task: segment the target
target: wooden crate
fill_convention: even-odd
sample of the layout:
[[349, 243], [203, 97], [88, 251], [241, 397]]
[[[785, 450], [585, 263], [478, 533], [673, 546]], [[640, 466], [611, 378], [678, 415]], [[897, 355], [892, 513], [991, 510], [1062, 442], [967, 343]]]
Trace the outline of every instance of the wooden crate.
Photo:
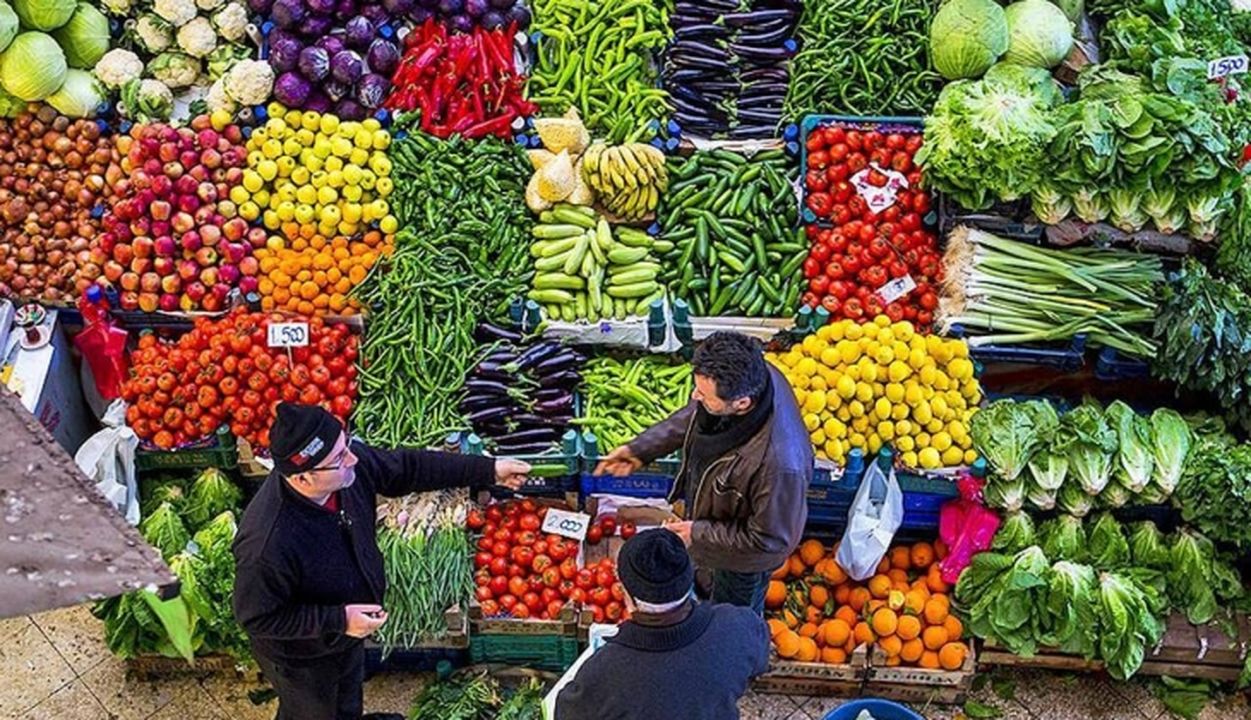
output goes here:
[[[1251, 622], [1246, 615], [1237, 615], [1238, 637], [1230, 637], [1217, 625], [1193, 626], [1182, 614], [1174, 613], [1168, 618], [1165, 635], [1157, 647], [1149, 649], [1138, 674], [1224, 681], [1236, 681], [1241, 673], [1247, 652], [1251, 645]], [[1027, 658], [1009, 652], [992, 639], [984, 642], [979, 660], [982, 664], [1059, 670], [1074, 672], [1103, 672], [1103, 662], [1063, 653], [1053, 648], [1042, 648], [1035, 656]]]
[[976, 669], [976, 656], [973, 644], [969, 641], [964, 662], [960, 669], [953, 671], [900, 666], [890, 667], [885, 666], [885, 655], [877, 648], [871, 654], [864, 691], [866, 695], [904, 702], [920, 704], [963, 704], [971, 688]]
[[528, 636], [544, 635], [568, 637], [578, 637], [579, 613], [571, 603], [566, 603], [559, 618], [554, 620], [528, 619], [519, 619], [508, 617], [484, 617], [480, 604], [475, 599], [471, 599], [468, 610], [468, 620], [471, 635], [505, 635]]
[[770, 670], [754, 680], [753, 688], [756, 692], [778, 694], [835, 697], [855, 697], [861, 694], [868, 670], [867, 652], [863, 645], [854, 650], [847, 664], [839, 665], [783, 660], [774, 653], [771, 658]]
[[200, 677], [212, 675], [232, 676], [252, 680], [259, 676], [259, 670], [256, 666], [246, 667], [240, 666], [234, 658], [220, 653], [196, 657], [193, 665], [183, 659], [152, 655], [146, 655], [130, 658], [125, 661], [127, 673], [140, 680], [151, 681], [183, 677]]

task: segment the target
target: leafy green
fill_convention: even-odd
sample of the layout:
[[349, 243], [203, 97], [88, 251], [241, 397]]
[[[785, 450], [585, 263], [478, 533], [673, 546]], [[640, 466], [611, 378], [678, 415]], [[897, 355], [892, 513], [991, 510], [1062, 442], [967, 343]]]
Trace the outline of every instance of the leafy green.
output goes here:
[[1172, 495], [1183, 472], [1185, 462], [1191, 447], [1192, 434], [1185, 420], [1175, 411], [1165, 408], [1160, 408], [1153, 412], [1150, 418], [1151, 432], [1149, 447], [1153, 454], [1152, 472], [1151, 481], [1167, 495]]
[[191, 527], [198, 528], [224, 512], [239, 510], [242, 500], [242, 491], [229, 476], [215, 468], [208, 468], [201, 472], [191, 484], [186, 509], [186, 518]]
[[1168, 592], [1173, 605], [1184, 610], [1191, 624], [1202, 624], [1213, 620], [1221, 604], [1240, 599], [1245, 593], [1236, 570], [1220, 558], [1212, 541], [1201, 534], [1183, 529], [1172, 537], [1170, 548], [1170, 565], [1167, 569]]
[[991, 550], [1006, 553], [1015, 553], [1035, 544], [1035, 527], [1031, 516], [1025, 512], [1018, 511], [1008, 514], [997, 531], [992, 541]]
[[993, 402], [973, 416], [970, 425], [970, 433], [977, 451], [986, 459], [994, 473], [1005, 480], [1016, 480], [1025, 469], [1029, 459], [1058, 423], [1058, 418], [1053, 408], [1045, 400], [1033, 400], [1019, 403], [1009, 398]]
[[1181, 680], [1163, 676], [1155, 689], [1155, 694], [1170, 713], [1186, 720], [1197, 720], [1216, 689], [1211, 682], [1200, 680]]
[[1099, 655], [1111, 676], [1122, 680], [1131, 677], [1143, 663], [1146, 648], [1155, 645], [1164, 634], [1164, 622], [1151, 611], [1156, 600], [1152, 597], [1154, 593], [1126, 575], [1109, 572], [1099, 574], [1098, 593], [1098, 614], [1100, 621]]
[[202, 620], [206, 645], [224, 651], [242, 661], [250, 661], [250, 644], [240, 625], [235, 621], [231, 603], [235, 581], [235, 563], [231, 548], [237, 529], [233, 513], [226, 510], [197, 532], [193, 539], [195, 547], [186, 551], [171, 561], [182, 584], [182, 593], [188, 605]]
[[1089, 555], [1086, 532], [1082, 519], [1068, 514], [1061, 514], [1039, 524], [1037, 533], [1039, 545], [1049, 559], [1058, 561], [1087, 562]]
[[1061, 9], [1047, 0], [1018, 0], [1007, 7], [1005, 11], [1009, 33], [1009, 42], [1004, 61], [1023, 66], [1050, 69], [1060, 64], [1068, 56], [1073, 44], [1073, 24]]
[[1032, 483], [1040, 488], [1057, 491], [1063, 486], [1069, 472], [1068, 447], [1072, 439], [1069, 434], [1053, 430], [1046, 442], [1039, 447], [1028, 463], [1029, 476]]
[[1019, 511], [1023, 506], [1025, 498], [1025, 483], [1021, 477], [1014, 480], [994, 480], [986, 485], [983, 491], [986, 504], [990, 507], [1011, 512]]
[[1048, 582], [1048, 591], [1046, 604], [1049, 632], [1039, 640], [1049, 646], [1059, 647], [1063, 652], [1077, 654], [1089, 659], [1095, 656], [1099, 634], [1099, 626], [1096, 606], [1097, 582], [1096, 572], [1089, 566], [1061, 560], [1052, 566]]
[[407, 717], [411, 720], [542, 720], [543, 683], [533, 677], [513, 692], [504, 691], [488, 673], [465, 670], [447, 679], [427, 684], [414, 700]]
[[168, 558], [182, 551], [190, 540], [191, 536], [174, 506], [168, 502], [163, 502], [140, 523], [139, 529], [145, 540], [158, 549], [164, 558]]
[[[1047, 577], [1050, 567], [1046, 557], [1038, 546], [1031, 546], [1012, 556], [1011, 565], [989, 579], [978, 573], [964, 590], [961, 606], [967, 607], [971, 631], [981, 637], [993, 637], [999, 641], [1011, 652], [1028, 657], [1036, 652], [1039, 638], [1044, 636], [1046, 615], [1043, 611], [1049, 591]], [[957, 597], [961, 597], [960, 587], [965, 584], [965, 577], [975, 566], [974, 562], [962, 575], [957, 586]]]
[[1061, 489], [1057, 497], [1057, 507], [1065, 513], [1081, 518], [1090, 513], [1095, 508], [1095, 497], [1089, 494], [1079, 485], [1075, 482], [1068, 482]]
[[1116, 465], [1113, 475], [1115, 480], [1127, 489], [1135, 493], [1141, 492], [1150, 480], [1154, 462], [1152, 452], [1152, 425], [1148, 418], [1137, 414], [1124, 402], [1116, 400], [1105, 409], [1105, 416], [1117, 434], [1118, 443], [1116, 457]]
[[1130, 549], [1121, 524], [1108, 512], [1099, 515], [1089, 532], [1089, 552], [1091, 564], [1101, 569], [1118, 569], [1130, 565]]
[[1069, 467], [1082, 489], [1091, 496], [1098, 495], [1108, 484], [1110, 477], [1112, 458], [1117, 448], [1117, 437], [1107, 423], [1101, 410], [1096, 404], [1085, 403], [1065, 415], [1061, 422], [1061, 432], [1071, 432], [1072, 441], [1068, 448]]
[[1170, 564], [1170, 551], [1164, 536], [1153, 522], [1146, 521], [1134, 523], [1131, 527], [1129, 534], [1129, 546], [1132, 563], [1136, 567], [1158, 570], [1167, 570]]
[[1004, 9], [992, 0], [952, 0], [943, 4], [934, 17], [930, 30], [930, 55], [936, 70], [949, 80], [979, 77], [1009, 49], [1009, 27]]

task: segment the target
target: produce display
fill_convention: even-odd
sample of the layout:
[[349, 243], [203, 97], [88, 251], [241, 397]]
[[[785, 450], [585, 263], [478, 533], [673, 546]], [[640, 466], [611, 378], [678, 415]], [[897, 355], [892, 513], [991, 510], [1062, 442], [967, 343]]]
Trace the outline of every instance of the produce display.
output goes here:
[[536, 107], [524, 97], [525, 76], [517, 72], [513, 56], [513, 31], [477, 29], [468, 35], [449, 35], [446, 27], [432, 20], [428, 20], [403, 38], [404, 50], [394, 69], [392, 90], [382, 105], [388, 109], [407, 112], [420, 111], [422, 132], [443, 138], [457, 133], [468, 139], [492, 135], [503, 138], [511, 137], [513, 121], [534, 115]]
[[818, 458], [842, 464], [853, 448], [875, 455], [883, 445], [896, 448], [905, 467], [929, 470], [972, 463], [978, 456], [968, 429], [983, 395], [965, 342], [916, 333], [913, 324], [880, 315], [864, 326], [848, 319], [829, 323], [783, 352], [765, 354], [792, 385]]
[[43, 101], [63, 115], [73, 118], [91, 117], [105, 98], [104, 89], [89, 71], [109, 49], [110, 31], [108, 18], [92, 4], [73, 0], [14, 0], [12, 7], [6, 2], [0, 10], [0, 106], [4, 117], [14, 117], [25, 108], [25, 103]]
[[312, 225], [284, 228], [283, 234], [295, 237], [289, 243], [283, 236], [269, 236], [264, 246], [254, 249], [260, 276], [257, 285], [263, 311], [282, 310], [303, 315], [355, 315], [362, 309], [360, 301], [353, 294], [354, 289], [361, 284], [376, 263], [394, 251], [394, 238], [375, 230], [366, 231], [357, 241], [338, 235], [329, 239], [315, 234]]
[[580, 416], [574, 420], [574, 424], [595, 434], [605, 452], [628, 442], [652, 425], [663, 420], [689, 404], [694, 385], [689, 363], [673, 364], [663, 357], [648, 355], [634, 359], [620, 360], [609, 357], [594, 357], [584, 365]]
[[440, 679], [425, 685], [413, 702], [407, 717], [412, 720], [541, 720], [544, 686], [539, 680], [532, 678], [511, 694], [502, 691], [498, 682], [486, 672], [466, 671], [446, 680]]
[[929, 0], [889, 0], [885, 4], [870, 0], [833, 0], [829, 2], [805, 2], [797, 30], [801, 50], [791, 59], [789, 86], [784, 106], [785, 116], [794, 123], [806, 114], [833, 114], [863, 116], [919, 115], [930, 109], [941, 86], [941, 78], [934, 70], [925, 36], [939, 3]]
[[101, 273], [101, 264], [92, 260], [93, 244], [101, 233], [103, 224], [93, 213], [94, 208], [113, 191], [106, 178], [113, 159], [113, 141], [103, 136], [95, 122], [72, 120], [45, 106], [36, 114], [24, 114], [13, 120], [0, 120], [0, 296], [41, 299], [50, 301], [71, 300]]
[[662, 80], [674, 108], [673, 117], [685, 132], [704, 137], [754, 138], [775, 136], [783, 118], [782, 107], [786, 97], [789, 75], [789, 52], [784, 45], [794, 34], [801, 10], [800, 3], [786, 0], [761, 0], [745, 3], [678, 0], [668, 22], [674, 37], [665, 53]]
[[603, 207], [624, 221], [636, 221], [645, 219], [658, 207], [661, 195], [667, 191], [669, 183], [668, 172], [663, 154], [651, 145], [636, 143], [609, 145], [597, 142], [591, 145], [581, 159], [581, 175], [586, 184], [593, 190], [598, 201]]
[[673, 0], [643, 3], [613, 0], [594, 3], [589, 0], [535, 0], [531, 3], [534, 14], [533, 29], [541, 36], [535, 47], [536, 58], [528, 83], [529, 96], [544, 114], [555, 116], [575, 107], [589, 127], [616, 144], [650, 137], [655, 131], [651, 122], [668, 120], [672, 107], [668, 92], [658, 87], [657, 56], [671, 37], [669, 17], [673, 12]]
[[281, 401], [320, 405], [346, 422], [356, 400], [358, 339], [342, 324], [328, 324], [317, 317], [308, 318], [309, 345], [286, 350], [267, 346], [268, 324], [287, 320], [282, 314], [248, 313], [241, 308], [217, 319], [197, 317], [194, 328], [174, 341], [162, 341], [152, 334], [143, 334], [130, 357], [131, 377], [122, 384], [122, 397], [129, 405], [126, 412], [127, 424], [142, 441], [165, 451], [211, 437], [221, 425], [228, 425], [233, 435], [247, 440], [255, 449], [267, 449], [274, 408]]
[[670, 248], [660, 256], [667, 271], [664, 279], [674, 297], [687, 301], [696, 315], [783, 316], [794, 311], [802, 289], [802, 264], [809, 251], [802, 231], [797, 230], [798, 215], [790, 190], [793, 178], [783, 153], [775, 151], [748, 157], [725, 151], [697, 152], [673, 168], [673, 181], [658, 211], [662, 229], [661, 240]]
[[969, 650], [963, 625], [952, 609], [948, 584], [940, 577], [939, 562], [948, 555], [945, 545], [925, 542], [894, 547], [880, 563], [875, 574], [864, 583], [853, 581], [835, 559], [838, 545], [828, 550], [819, 539], [807, 539], [771, 577], [765, 596], [766, 615], [775, 652], [782, 659], [811, 663], [844, 664], [858, 646], [869, 646], [884, 656], [886, 667], [905, 665], [931, 669], [959, 670], [964, 663]]
[[608, 222], [589, 208], [559, 205], [552, 210], [543, 212], [531, 231], [535, 238], [529, 249], [535, 258], [533, 288], [526, 296], [544, 306], [547, 318], [567, 321], [615, 318], [622, 320], [630, 316], [647, 314], [651, 302], [664, 298], [664, 288], [656, 281], [660, 267], [653, 254], [654, 240], [645, 233], [621, 225], [614, 234]]
[[922, 187], [922, 175], [912, 162], [923, 142], [913, 127], [874, 124], [856, 125], [834, 122], [813, 128], [806, 138], [805, 206], [819, 221], [806, 229], [812, 247], [802, 269], [809, 286], [802, 300], [808, 307], [824, 307], [833, 319], [861, 319], [886, 314], [893, 320], [906, 319], [926, 331], [932, 323], [938, 304], [937, 287], [943, 276], [936, 234], [925, 224], [933, 202], [929, 192]]
[[969, 431], [978, 452], [987, 459], [991, 471], [984, 491], [987, 505], [1012, 512], [1025, 506], [1042, 511], [1056, 509], [1082, 518], [1094, 508], [1165, 502], [1175, 491], [1184, 472], [1192, 444], [1192, 432], [1184, 419], [1174, 411], [1163, 407], [1148, 415], [1138, 415], [1122, 401], [1115, 401], [1105, 409], [1090, 401], [1060, 417], [1051, 404], [1042, 400], [1019, 402], [1001, 400], [991, 403], [974, 415]]
[[152, 311], [226, 310], [228, 295], [234, 287], [246, 293], [256, 290], [258, 266], [251, 252], [265, 242], [264, 231], [250, 226], [232, 197], [242, 185], [246, 155], [240, 127], [233, 125], [214, 130], [207, 115], [199, 117], [188, 127], [154, 124], [133, 124], [129, 134], [116, 139], [121, 164], [111, 166], [106, 177], [115, 199], [112, 212], [104, 216], [96, 261], [103, 259], [98, 277], [121, 288], [120, 302], [122, 309]]
[[1240, 443], [1225, 431], [1224, 424], [1219, 421], [1195, 427], [1196, 439], [1173, 497], [1173, 504], [1178, 507], [1183, 519], [1214, 540], [1243, 549], [1251, 547], [1251, 507], [1245, 501], [1251, 494], [1251, 444]]
[[1114, 348], [1131, 356], [1150, 357], [1158, 351], [1148, 327], [1156, 316], [1159, 293], [1165, 279], [1159, 257], [1128, 251], [1087, 248], [1051, 249], [1005, 239], [962, 225], [949, 234], [943, 265], [945, 273], [937, 322], [944, 333], [959, 324], [970, 336], [970, 345], [1011, 344], [1069, 339], [1084, 333], [1092, 344]]

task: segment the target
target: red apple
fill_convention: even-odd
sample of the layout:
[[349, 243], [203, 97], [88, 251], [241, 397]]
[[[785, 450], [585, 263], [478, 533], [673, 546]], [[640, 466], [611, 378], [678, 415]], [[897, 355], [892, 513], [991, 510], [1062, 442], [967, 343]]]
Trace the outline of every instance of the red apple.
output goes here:
[[139, 308], [145, 312], [155, 312], [159, 306], [159, 300], [158, 295], [152, 292], [144, 292], [139, 294]]
[[198, 279], [207, 286], [212, 286], [220, 280], [220, 276], [218, 268], [215, 266], [206, 266], [199, 272]]
[[161, 278], [161, 289], [163, 293], [170, 295], [176, 295], [182, 290], [182, 282], [177, 275], [168, 275]]
[[119, 283], [125, 291], [133, 292], [138, 290], [140, 286], [140, 277], [137, 273], [126, 271], [120, 277]]
[[195, 260], [203, 267], [207, 267], [215, 265], [218, 258], [218, 254], [214, 248], [205, 246], [198, 249], [195, 253]]
[[154, 242], [150, 237], [145, 236], [141, 237], [136, 237], [132, 244], [132, 248], [136, 258], [151, 258], [154, 252]]
[[160, 276], [153, 272], [144, 272], [140, 278], [140, 289], [145, 293], [155, 293], [159, 291], [161, 287], [161, 280]]
[[191, 259], [185, 259], [178, 262], [178, 276], [185, 282], [189, 282], [195, 280], [199, 273], [199, 266]]
[[123, 265], [129, 265], [134, 256], [132, 245], [123, 243], [115, 245], [112, 252], [112, 259]]

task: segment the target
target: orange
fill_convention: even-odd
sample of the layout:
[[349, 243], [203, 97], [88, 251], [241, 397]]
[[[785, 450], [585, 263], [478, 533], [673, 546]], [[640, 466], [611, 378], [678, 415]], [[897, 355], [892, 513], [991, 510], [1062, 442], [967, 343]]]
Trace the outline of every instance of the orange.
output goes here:
[[821, 661], [827, 664], [833, 664], [837, 665], [846, 663], [847, 659], [847, 653], [840, 647], [825, 647], [821, 653]]
[[923, 613], [926, 602], [928, 599], [928, 593], [923, 593], [918, 590], [911, 590], [905, 594], [904, 603], [904, 609], [911, 614], [919, 615]]
[[774, 618], [770, 618], [767, 622], [770, 633], [770, 637], [776, 639], [779, 634], [787, 630], [785, 623], [778, 619]]
[[905, 592], [898, 590], [892, 590], [887, 597], [887, 606], [891, 609], [897, 612], [901, 611], [903, 609], [905, 602]]
[[823, 609], [813, 606], [808, 606], [805, 611], [805, 621], [809, 623], [818, 624], [824, 619], [824, 614]]
[[938, 593], [943, 593], [948, 592], [950, 588], [948, 584], [942, 579], [941, 574], [937, 565], [932, 565], [927, 575], [926, 579], [927, 585], [931, 592]]
[[909, 549], [903, 545], [892, 549], [889, 553], [890, 564], [893, 569], [906, 570], [911, 566], [910, 560]]
[[806, 574], [807, 568], [800, 556], [795, 554], [790, 557], [789, 564], [789, 570], [792, 577], [801, 577]]
[[919, 667], [929, 669], [940, 669], [940, 662], [937, 652], [927, 650], [922, 653], [918, 663]]
[[812, 605], [820, 608], [824, 608], [830, 599], [829, 589], [821, 585], [813, 585], [809, 592], [809, 599]]
[[840, 584], [835, 587], [833, 595], [835, 602], [841, 605], [847, 604], [852, 588], [850, 585], [844, 584]]
[[856, 612], [849, 605], [845, 605], [838, 608], [835, 613], [834, 617], [841, 620], [849, 627], [854, 626], [858, 619]]
[[796, 629], [801, 623], [797, 615], [789, 609], [784, 609], [782, 615], [782, 619], [789, 629]]
[[836, 586], [846, 582], [849, 579], [846, 573], [836, 561], [831, 558], [818, 571], [828, 584]]
[[945, 559], [950, 551], [948, 547], [942, 540], [936, 540], [934, 544], [935, 557], [939, 560]]
[[872, 615], [872, 628], [875, 634], [880, 637], [894, 635], [898, 626], [898, 619], [895, 613], [888, 608], [880, 608]]
[[853, 640], [858, 644], [871, 644], [875, 639], [873, 632], [868, 623], [860, 622], [855, 625], [853, 632]]
[[885, 653], [888, 658], [900, 656], [903, 642], [899, 637], [893, 635], [882, 638], [878, 641], [878, 647]]
[[881, 608], [886, 607], [886, 601], [881, 599], [871, 599], [866, 607], [867, 609], [867, 615], [871, 615]]
[[783, 658], [793, 658], [799, 652], [800, 646], [800, 637], [793, 630], [785, 630], [775, 638], [775, 643], [777, 650], [779, 656]]
[[908, 575], [906, 569], [893, 568], [887, 572], [887, 576], [889, 577], [893, 584], [900, 583], [908, 583]]
[[771, 580], [767, 587], [765, 598], [765, 604], [767, 608], [774, 609], [779, 608], [785, 603], [786, 597], [786, 587], [784, 583], [776, 580]]
[[814, 662], [819, 658], [820, 651], [813, 639], [808, 637], [799, 637], [799, 649], [795, 657], [798, 662]]
[[841, 618], [828, 621], [822, 626], [822, 634], [825, 644], [829, 646], [839, 647], [843, 646], [851, 635], [851, 625]]
[[925, 569], [934, 563], [935, 556], [934, 549], [929, 543], [923, 542], [919, 542], [912, 546], [910, 554], [911, 562], [911, 566], [916, 569]]
[[930, 626], [925, 629], [922, 635], [922, 639], [927, 649], [937, 651], [948, 642], [948, 637], [947, 632], [942, 626]]
[[915, 663], [920, 659], [925, 650], [923, 642], [919, 639], [911, 639], [903, 643], [900, 656], [904, 662]]
[[897, 654], [893, 656], [887, 656], [885, 663], [884, 663], [886, 667], [896, 667], [902, 664], [901, 659]]
[[951, 642], [946, 644], [939, 650], [938, 657], [940, 665], [943, 669], [950, 670], [958, 670], [964, 662], [966, 652], [966, 648], [963, 644], [956, 642]]
[[789, 572], [789, 561], [783, 563], [771, 575], [771, 580], [782, 580], [786, 579]]
[[961, 621], [954, 615], [949, 614], [942, 624], [947, 633], [950, 641], [955, 641], [960, 640], [963, 634], [963, 627]]
[[891, 565], [890, 561], [889, 556], [884, 556], [878, 565], [876, 570], [877, 574], [884, 574], [891, 569]]
[[798, 632], [801, 638], [816, 638], [819, 628], [816, 624], [809, 622], [801, 626]]
[[799, 549], [799, 553], [800, 557], [805, 564], [810, 567], [815, 566], [825, 555], [825, 549], [823, 545], [819, 540], [810, 539], [803, 542]]
[[870, 591], [862, 587], [857, 587], [850, 592], [848, 600], [848, 605], [856, 612], [860, 612], [871, 597]]
[[886, 598], [892, 587], [892, 581], [887, 575], [876, 575], [869, 579], [868, 588], [871, 595], [876, 598]]
[[924, 610], [924, 618], [928, 624], [939, 626], [945, 621], [949, 614], [949, 606], [944, 596], [933, 596], [926, 602]]
[[916, 617], [912, 615], [899, 616], [896, 633], [904, 640], [912, 640], [918, 638], [922, 631], [922, 625], [920, 620]]

